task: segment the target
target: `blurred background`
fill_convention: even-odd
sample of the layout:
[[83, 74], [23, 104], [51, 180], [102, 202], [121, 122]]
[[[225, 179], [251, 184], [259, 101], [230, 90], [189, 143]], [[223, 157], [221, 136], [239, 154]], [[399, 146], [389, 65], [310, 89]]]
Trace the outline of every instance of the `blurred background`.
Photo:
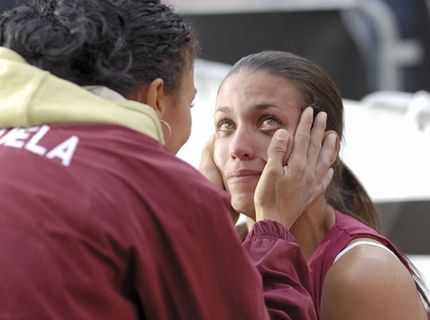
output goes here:
[[201, 58], [231, 64], [244, 55], [266, 49], [288, 50], [304, 56], [322, 65], [339, 86], [345, 98], [352, 99], [361, 99], [368, 93], [378, 90], [398, 90], [414, 92], [430, 88], [430, 77], [427, 73], [430, 69], [430, 35], [429, 12], [427, 0], [216, 0], [168, 0], [184, 15], [189, 16], [198, 29], [203, 49]]
[[[213, 131], [212, 117], [216, 93], [219, 84], [233, 63], [245, 55], [267, 49], [290, 51], [304, 56], [321, 65], [338, 85], [344, 98], [345, 110], [345, 139], [341, 155], [346, 164], [357, 174], [380, 210], [385, 235], [410, 257], [421, 271], [430, 288], [430, 33], [430, 0], [195, 0], [166, 0], [182, 15], [191, 21], [197, 28], [202, 46], [202, 53], [195, 65], [195, 79], [198, 92], [193, 110], [193, 125], [191, 137], [177, 156], [197, 168], [200, 158], [200, 151]], [[13, 7], [19, 0], [0, 0], [0, 12]]]

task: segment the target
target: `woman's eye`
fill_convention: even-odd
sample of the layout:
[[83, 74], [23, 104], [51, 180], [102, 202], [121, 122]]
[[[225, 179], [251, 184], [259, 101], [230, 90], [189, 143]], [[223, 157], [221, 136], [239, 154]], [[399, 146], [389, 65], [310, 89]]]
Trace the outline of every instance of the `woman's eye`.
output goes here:
[[276, 120], [272, 118], [269, 118], [264, 121], [264, 122], [269, 125], [273, 125], [277, 124], [277, 121]]
[[217, 126], [218, 131], [230, 131], [234, 129], [234, 125], [231, 121], [227, 121], [223, 120], [218, 123]]
[[195, 105], [193, 101], [190, 106], [190, 108], [193, 108]]
[[268, 116], [264, 116], [260, 122], [259, 128], [263, 130], [271, 130], [276, 129], [279, 127], [280, 121], [275, 117], [270, 115]]

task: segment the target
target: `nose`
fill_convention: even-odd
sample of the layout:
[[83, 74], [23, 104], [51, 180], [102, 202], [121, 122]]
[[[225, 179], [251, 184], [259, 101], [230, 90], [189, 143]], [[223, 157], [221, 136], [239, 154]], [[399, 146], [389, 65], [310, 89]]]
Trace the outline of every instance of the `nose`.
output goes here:
[[237, 129], [231, 141], [230, 148], [230, 157], [233, 159], [237, 159], [241, 160], [252, 159], [255, 157], [255, 150], [254, 145], [255, 141], [249, 131]]

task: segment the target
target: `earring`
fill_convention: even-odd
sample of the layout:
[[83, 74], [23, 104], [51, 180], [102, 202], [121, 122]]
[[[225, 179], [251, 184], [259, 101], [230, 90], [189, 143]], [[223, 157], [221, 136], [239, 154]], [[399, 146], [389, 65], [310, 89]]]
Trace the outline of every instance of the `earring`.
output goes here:
[[167, 138], [166, 140], [165, 138], [165, 143], [166, 143], [170, 140], [172, 133], [172, 131], [170, 125], [165, 120], [161, 120], [160, 118], [160, 122], [166, 126], [169, 132], [169, 134]]

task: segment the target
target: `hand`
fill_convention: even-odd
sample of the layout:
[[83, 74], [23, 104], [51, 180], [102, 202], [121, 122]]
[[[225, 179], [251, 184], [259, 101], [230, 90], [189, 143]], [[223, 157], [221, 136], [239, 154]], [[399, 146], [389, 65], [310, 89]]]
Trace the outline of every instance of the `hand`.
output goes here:
[[271, 219], [279, 222], [289, 229], [305, 209], [318, 197], [324, 193], [331, 181], [333, 174], [333, 170], [330, 166], [330, 159], [335, 149], [336, 139], [335, 134], [329, 134], [323, 142], [327, 114], [321, 111], [315, 118], [312, 128], [313, 109], [309, 106], [303, 112], [295, 134], [293, 150], [285, 167], [282, 162], [286, 152], [289, 136], [287, 131], [280, 129], [274, 135], [268, 149], [268, 160], [256, 189], [254, 196], [257, 221], [264, 219]]
[[[198, 170], [209, 180], [221, 188], [225, 190], [225, 186], [224, 186], [222, 177], [220, 172], [216, 166], [213, 159], [213, 154], [215, 137], [213, 134], [205, 145], [201, 153], [201, 157], [199, 166]], [[235, 224], [239, 218], [240, 214], [231, 207], [230, 214], [232, 218]]]

